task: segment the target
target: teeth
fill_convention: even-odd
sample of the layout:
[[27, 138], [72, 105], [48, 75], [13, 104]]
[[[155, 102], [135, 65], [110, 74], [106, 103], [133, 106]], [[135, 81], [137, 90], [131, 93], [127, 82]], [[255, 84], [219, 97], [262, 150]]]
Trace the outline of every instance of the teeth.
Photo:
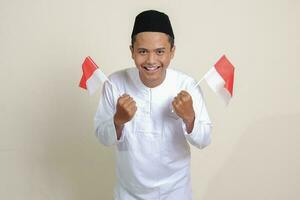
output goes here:
[[149, 71], [153, 71], [159, 68], [159, 66], [155, 66], [157, 67], [144, 67], [145, 69]]

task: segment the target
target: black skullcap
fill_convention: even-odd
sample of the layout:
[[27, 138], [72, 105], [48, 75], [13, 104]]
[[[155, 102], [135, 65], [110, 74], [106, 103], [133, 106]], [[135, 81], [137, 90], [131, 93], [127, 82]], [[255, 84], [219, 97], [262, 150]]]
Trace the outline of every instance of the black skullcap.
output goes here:
[[134, 25], [131, 37], [133, 39], [134, 36], [141, 32], [160, 32], [168, 34], [168, 35], [174, 39], [174, 36], [171, 24], [168, 16], [164, 13], [154, 10], [148, 10], [142, 12], [136, 16]]

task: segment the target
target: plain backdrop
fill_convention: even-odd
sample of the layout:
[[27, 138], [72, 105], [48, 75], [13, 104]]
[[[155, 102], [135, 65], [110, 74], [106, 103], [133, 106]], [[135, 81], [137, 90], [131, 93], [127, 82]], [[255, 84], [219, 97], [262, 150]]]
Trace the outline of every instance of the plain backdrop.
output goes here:
[[202, 150], [192, 147], [192, 175], [193, 195], [195, 200], [300, 200], [300, 105], [299, 55], [300, 49], [300, 0], [212, 0], [206, 1], [154, 0], [150, 1], [134, 0], [123, 1], [81, 0], [0, 0], [0, 199], [7, 200], [111, 200], [115, 180], [114, 147], [103, 147], [97, 140], [93, 131], [93, 120], [99, 100], [100, 90], [93, 97], [78, 87], [82, 72], [81, 65], [85, 56], [91, 56], [107, 75], [121, 69], [134, 66], [129, 50], [130, 38], [135, 16], [143, 10], [156, 9], [167, 13], [171, 20], [175, 34], [176, 54], [170, 66], [186, 73], [198, 80], [203, 76], [222, 54], [226, 54], [236, 68], [235, 75], [234, 96], [227, 108], [223, 103], [210, 89], [205, 82], [201, 83], [207, 106], [213, 124], [212, 145]]

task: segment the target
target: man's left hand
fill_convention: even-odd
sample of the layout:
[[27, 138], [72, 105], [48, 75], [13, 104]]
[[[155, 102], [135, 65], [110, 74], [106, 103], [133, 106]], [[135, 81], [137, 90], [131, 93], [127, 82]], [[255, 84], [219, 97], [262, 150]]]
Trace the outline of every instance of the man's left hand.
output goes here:
[[172, 103], [174, 110], [179, 117], [182, 118], [183, 121], [186, 125], [187, 131], [188, 133], [192, 131], [194, 123], [195, 117], [195, 113], [194, 111], [192, 98], [190, 94], [186, 91], [182, 90], [174, 99], [172, 102]]

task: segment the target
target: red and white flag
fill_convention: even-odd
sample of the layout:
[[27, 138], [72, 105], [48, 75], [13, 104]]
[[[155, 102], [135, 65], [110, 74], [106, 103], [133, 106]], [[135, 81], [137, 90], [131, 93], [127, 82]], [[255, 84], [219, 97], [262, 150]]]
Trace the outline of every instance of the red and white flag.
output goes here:
[[228, 104], [233, 95], [234, 74], [234, 67], [226, 57], [224, 54], [211, 69], [205, 74], [204, 78], [212, 90], [225, 101], [226, 105]]
[[109, 79], [105, 76], [105, 75], [98, 67], [94, 61], [89, 57], [90, 56], [86, 57], [82, 65], [83, 74], [81, 79], [80, 82], [79, 86], [84, 89], [87, 89], [90, 95], [94, 94], [101, 84], [102, 83]]

